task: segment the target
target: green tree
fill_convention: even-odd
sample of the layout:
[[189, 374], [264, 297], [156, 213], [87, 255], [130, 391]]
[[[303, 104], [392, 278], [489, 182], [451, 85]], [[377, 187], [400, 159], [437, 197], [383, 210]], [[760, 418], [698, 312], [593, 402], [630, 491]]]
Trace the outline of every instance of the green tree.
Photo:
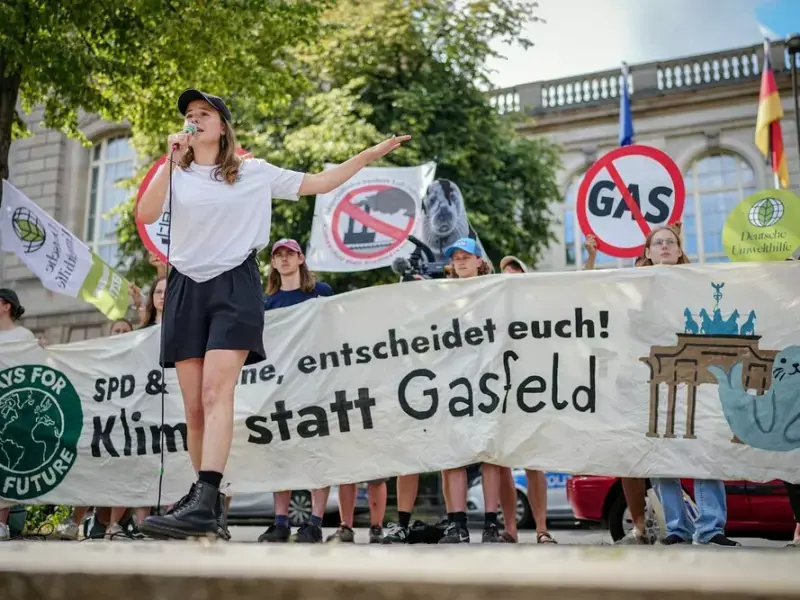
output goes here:
[[[527, 140], [516, 133], [512, 119], [500, 115], [488, 101], [488, 59], [495, 55], [491, 45], [496, 40], [527, 45], [531, 42], [520, 35], [527, 23], [535, 19], [536, 3], [528, 0], [489, 0], [468, 2], [448, 0], [340, 0], [323, 15], [320, 35], [312, 43], [295, 46], [292, 63], [308, 84], [284, 105], [265, 106], [256, 98], [238, 95], [232, 109], [239, 119], [238, 136], [245, 149], [280, 166], [309, 171], [321, 170], [326, 162], [340, 162], [391, 133], [410, 133], [413, 140], [387, 157], [384, 163], [404, 166], [437, 160], [437, 176], [455, 181], [464, 193], [470, 218], [495, 264], [503, 254], [512, 252], [533, 265], [552, 238], [550, 204], [561, 200], [555, 177], [559, 164], [558, 149], [543, 139]], [[310, 233], [314, 205], [313, 198], [295, 202], [274, 202], [272, 238], [293, 237], [306, 244]], [[389, 268], [358, 273], [322, 275], [339, 291], [398, 280]], [[130, 205], [119, 235], [133, 249], [138, 243]]]
[[25, 125], [17, 110], [18, 100], [26, 112], [41, 104], [45, 110], [44, 124], [81, 139], [77, 124], [79, 109], [118, 122], [129, 119], [141, 149], [145, 152], [164, 147], [164, 134], [175, 126], [175, 99], [181, 90], [191, 86], [206, 87], [224, 94], [241, 94], [257, 97], [265, 109], [281, 103], [302, 81], [286, 67], [291, 58], [285, 49], [314, 35], [320, 13], [331, 3], [325, 0], [165, 0], [8, 0], [0, 4], [0, 178], [8, 178], [8, 155], [12, 139], [26, 134]]

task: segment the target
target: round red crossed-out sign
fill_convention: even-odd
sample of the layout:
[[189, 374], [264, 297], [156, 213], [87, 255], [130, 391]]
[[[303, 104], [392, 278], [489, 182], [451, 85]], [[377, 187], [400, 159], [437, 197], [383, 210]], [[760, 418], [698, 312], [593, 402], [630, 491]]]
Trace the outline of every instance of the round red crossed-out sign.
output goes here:
[[[346, 193], [334, 208], [331, 220], [331, 234], [338, 250], [352, 259], [373, 259], [383, 257], [407, 242], [408, 235], [412, 233], [416, 218], [415, 202], [410, 194], [392, 185], [380, 183], [372, 183], [356, 187]], [[375, 198], [381, 193], [393, 193], [385, 201], [386, 206], [377, 208], [377, 212], [385, 214], [394, 212], [396, 222], [390, 222], [386, 219], [375, 216], [365, 209], [370, 202], [359, 202], [366, 198]]]
[[[146, 224], [138, 218], [138, 205], [144, 193], [161, 166], [165, 164], [167, 157], [166, 153], [158, 159], [150, 168], [142, 181], [137, 192], [136, 205], [137, 210], [135, 220], [136, 225], [140, 238], [147, 249], [155, 254], [162, 262], [166, 262], [169, 237], [169, 223], [170, 215], [163, 213], [155, 223]], [[250, 153], [240, 147], [236, 153], [244, 157], [252, 157]]]
[[681, 219], [685, 201], [685, 185], [679, 168], [667, 154], [657, 148], [641, 145], [631, 145], [612, 150], [595, 162], [586, 172], [581, 182], [576, 199], [576, 209], [579, 225], [584, 235], [592, 235], [596, 238], [598, 250], [610, 256], [622, 258], [634, 258], [641, 255], [647, 236], [653, 228], [672, 224]]

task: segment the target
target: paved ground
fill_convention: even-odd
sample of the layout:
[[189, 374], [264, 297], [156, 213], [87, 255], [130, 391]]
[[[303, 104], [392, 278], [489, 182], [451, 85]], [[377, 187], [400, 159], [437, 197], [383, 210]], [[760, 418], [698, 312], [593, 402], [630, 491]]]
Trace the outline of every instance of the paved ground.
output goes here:
[[[572, 528], [551, 529], [551, 533], [560, 544], [571, 545], [611, 545], [612, 541], [609, 533], [599, 530], [589, 530]], [[265, 530], [267, 526], [231, 526], [232, 542], [256, 542], [259, 535]], [[735, 538], [745, 546], [751, 547], [780, 548], [786, 546], [787, 541], [775, 541], [758, 538]], [[368, 528], [358, 527], [356, 531], [356, 543], [368, 544]], [[535, 531], [523, 530], [520, 537], [522, 543], [535, 543]], [[481, 535], [481, 529], [472, 527], [470, 531], [471, 543], [480, 543]], [[333, 528], [323, 528], [325, 538], [336, 530]]]

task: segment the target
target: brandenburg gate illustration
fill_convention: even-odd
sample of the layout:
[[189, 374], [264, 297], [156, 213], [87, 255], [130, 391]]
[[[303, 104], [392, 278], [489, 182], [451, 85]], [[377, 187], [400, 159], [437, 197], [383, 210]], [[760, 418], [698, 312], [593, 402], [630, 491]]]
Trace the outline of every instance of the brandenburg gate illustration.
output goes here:
[[[696, 439], [695, 430], [696, 396], [698, 385], [718, 383], [707, 367], [711, 365], [721, 366], [728, 371], [738, 362], [743, 362], [743, 386], [761, 396], [771, 384], [772, 364], [779, 350], [764, 350], [759, 347], [760, 336], [755, 335], [755, 311], [750, 312], [747, 322], [740, 327], [737, 322], [740, 315], [736, 310], [724, 320], [719, 307], [722, 284], [711, 284], [715, 291], [714, 297], [717, 303], [713, 311], [713, 319], [704, 308], [699, 313], [703, 323], [699, 326], [688, 308], [684, 312], [686, 319], [685, 332], [677, 334], [678, 342], [675, 346], [653, 346], [649, 356], [639, 358], [650, 368], [650, 403], [648, 437], [676, 438], [675, 426], [678, 385], [685, 384], [687, 388], [685, 439]], [[666, 410], [666, 427], [663, 433], [658, 431], [662, 383], [666, 386], [667, 395]]]

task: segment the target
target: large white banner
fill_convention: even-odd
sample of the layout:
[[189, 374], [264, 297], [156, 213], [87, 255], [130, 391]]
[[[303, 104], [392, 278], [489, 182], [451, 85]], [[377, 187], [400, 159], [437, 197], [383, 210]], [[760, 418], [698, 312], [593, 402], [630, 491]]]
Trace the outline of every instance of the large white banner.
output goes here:
[[328, 193], [316, 196], [311, 235], [306, 254], [307, 263], [312, 270], [324, 272], [349, 272], [375, 269], [390, 266], [396, 257], [408, 257], [415, 247], [407, 241], [408, 235], [419, 235], [423, 220], [422, 199], [435, 174], [436, 164], [432, 162], [415, 167], [366, 167], [343, 185]]
[[0, 211], [0, 235], [3, 251], [12, 252], [38, 277], [46, 289], [83, 300], [94, 305], [110, 319], [124, 318], [130, 301], [128, 282], [80, 239], [65, 228], [9, 182], [2, 180], [3, 202]]
[[[236, 394], [233, 446], [225, 475], [232, 493], [301, 489], [460, 466], [479, 461], [565, 473], [765, 480], [780, 478], [800, 484], [800, 274], [797, 263], [657, 267], [606, 271], [486, 276], [468, 280], [437, 280], [381, 286], [268, 312], [264, 336], [269, 360], [243, 370]], [[159, 329], [153, 328], [124, 335], [41, 349], [32, 342], [0, 346], [0, 496], [27, 502], [141, 506], [156, 503], [161, 449], [161, 373], [158, 367]], [[184, 413], [174, 371], [166, 371], [164, 501], [180, 498], [193, 478], [187, 454]]]

